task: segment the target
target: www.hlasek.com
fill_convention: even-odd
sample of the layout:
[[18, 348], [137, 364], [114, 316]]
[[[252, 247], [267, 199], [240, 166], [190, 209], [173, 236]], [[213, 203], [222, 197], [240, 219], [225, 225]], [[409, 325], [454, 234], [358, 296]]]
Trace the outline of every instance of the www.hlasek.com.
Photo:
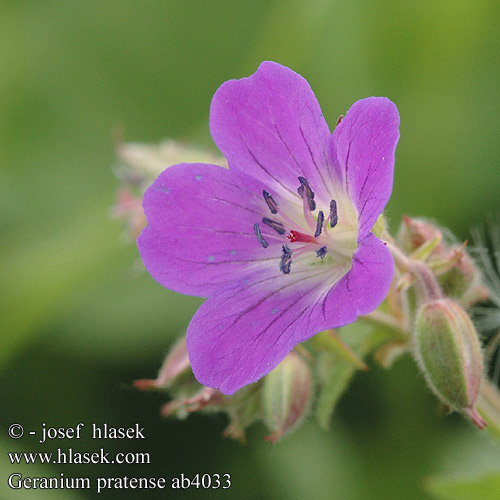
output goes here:
[[[175, 489], [195, 488], [200, 489], [227, 489], [231, 487], [231, 479], [230, 474], [207, 473], [203, 474], [196, 474], [191, 477], [184, 474], [169, 479], [162, 477], [97, 477], [94, 484], [90, 477], [70, 477], [61, 472], [57, 475], [35, 476], [24, 475], [18, 472], [12, 472], [8, 475], [7, 482], [9, 487], [14, 490], [27, 489], [88, 489], [95, 488], [98, 494], [108, 489], [164, 489], [168, 487]], [[102, 448], [94, 452], [80, 452], [70, 448], [57, 448], [57, 452], [7, 452], [11, 465], [51, 464], [151, 464], [150, 454], [146, 452], [122, 453], [111, 454]], [[137, 424], [129, 428], [121, 428], [111, 427], [106, 424], [98, 427], [94, 422], [91, 427], [91, 439], [145, 439], [144, 429]], [[40, 432], [30, 430], [29, 435], [35, 436], [41, 434], [41, 438], [37, 441], [42, 444], [46, 442], [61, 439], [79, 439], [84, 431], [85, 424], [81, 423], [73, 427], [61, 428], [48, 427], [44, 422]], [[24, 427], [17, 423], [9, 427], [8, 433], [11, 438], [17, 440], [24, 436]]]

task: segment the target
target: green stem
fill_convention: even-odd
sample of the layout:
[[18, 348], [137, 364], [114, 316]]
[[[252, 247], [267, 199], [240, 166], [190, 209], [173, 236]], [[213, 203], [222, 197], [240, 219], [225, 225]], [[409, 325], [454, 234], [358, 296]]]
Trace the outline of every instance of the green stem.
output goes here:
[[390, 333], [392, 337], [396, 340], [407, 340], [407, 333], [400, 323], [391, 315], [385, 312], [379, 310], [375, 310], [368, 314], [363, 316], [359, 316], [358, 320], [381, 329]]
[[411, 264], [410, 260], [396, 244], [390, 238], [386, 240], [387, 247], [390, 251], [395, 261], [396, 265], [402, 273], [408, 272]]
[[442, 298], [442, 293], [441, 288], [432, 272], [424, 262], [406, 256], [396, 244], [391, 241], [387, 241], [387, 245], [394, 259], [397, 266], [403, 273], [408, 272], [412, 274], [415, 280], [414, 285], [418, 303], [424, 303], [428, 301], [435, 300]]

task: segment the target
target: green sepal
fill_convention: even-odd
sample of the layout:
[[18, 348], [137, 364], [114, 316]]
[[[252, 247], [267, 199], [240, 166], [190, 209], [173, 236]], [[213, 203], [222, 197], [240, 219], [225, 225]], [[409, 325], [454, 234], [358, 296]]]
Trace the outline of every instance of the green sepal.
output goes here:
[[[343, 349], [336, 350], [329, 347], [318, 353], [317, 360], [316, 374], [319, 388], [319, 393], [315, 408], [316, 418], [322, 429], [328, 430], [335, 407], [340, 398], [348, 387], [351, 380], [358, 368], [346, 354]], [[387, 340], [387, 333], [368, 325], [358, 322], [341, 328], [336, 333], [357, 357], [360, 361], [373, 350]], [[324, 341], [324, 331], [320, 334], [313, 338], [316, 347], [323, 345], [333, 345]]]

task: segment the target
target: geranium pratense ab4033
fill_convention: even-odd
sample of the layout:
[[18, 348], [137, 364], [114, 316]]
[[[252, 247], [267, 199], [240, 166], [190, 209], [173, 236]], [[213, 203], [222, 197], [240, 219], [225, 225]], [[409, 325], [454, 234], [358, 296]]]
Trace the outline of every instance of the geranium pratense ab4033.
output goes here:
[[264, 62], [251, 77], [225, 82], [214, 95], [210, 112], [210, 129], [215, 142], [228, 161], [229, 169], [207, 164], [181, 164], [170, 167], [161, 174], [145, 194], [144, 207], [148, 223], [137, 243], [148, 272], [162, 285], [179, 292], [208, 298], [192, 319], [187, 332], [187, 343], [191, 365], [199, 382], [229, 394], [267, 374], [300, 342], [327, 328], [343, 326], [374, 310], [385, 299], [393, 274], [393, 259], [385, 244], [371, 233], [371, 229], [387, 203], [392, 189], [395, 147], [399, 137], [399, 116], [395, 105], [386, 98], [368, 98], [356, 102], [331, 134], [312, 90], [301, 76], [275, 62]]

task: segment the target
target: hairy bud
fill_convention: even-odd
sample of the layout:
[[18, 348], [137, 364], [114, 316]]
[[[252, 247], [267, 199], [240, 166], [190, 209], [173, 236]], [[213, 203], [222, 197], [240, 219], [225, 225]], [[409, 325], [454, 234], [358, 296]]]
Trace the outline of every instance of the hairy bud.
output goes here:
[[142, 390], [164, 388], [171, 386], [172, 381], [184, 373], [190, 370], [190, 366], [186, 344], [186, 338], [184, 335], [172, 348], [165, 359], [156, 379], [143, 379], [135, 381], [133, 385]]
[[429, 242], [433, 241], [437, 241], [438, 243], [434, 245], [433, 252], [438, 255], [443, 253], [444, 251], [443, 235], [441, 229], [431, 222], [424, 219], [412, 218], [404, 215], [402, 221], [397, 237], [397, 241], [401, 248], [404, 252], [410, 254]]
[[212, 152], [195, 146], [191, 144], [179, 142], [172, 139], [167, 139], [158, 144], [128, 143], [119, 142], [117, 146], [117, 154], [124, 164], [128, 165], [136, 177], [143, 177], [149, 180], [149, 184], [164, 170], [172, 165], [182, 163], [210, 163], [225, 166], [226, 162], [224, 158], [220, 157]]
[[415, 352], [417, 359], [430, 387], [440, 400], [453, 409], [466, 413], [479, 428], [483, 429], [486, 424], [475, 408], [475, 404], [479, 393], [481, 380], [483, 375], [483, 359], [477, 333], [469, 317], [462, 307], [450, 299], [443, 298], [428, 302], [421, 306], [417, 314], [415, 329]]
[[264, 410], [267, 424], [273, 432], [266, 439], [273, 443], [300, 423], [309, 405], [312, 394], [312, 376], [309, 367], [305, 361], [292, 351], [280, 364], [277, 368], [267, 375], [264, 380], [263, 394]]
[[439, 281], [445, 294], [450, 297], [454, 297], [467, 307], [488, 299], [489, 295], [487, 288], [483, 285], [481, 272], [470, 256], [465, 251], [464, 247], [452, 247], [449, 252], [448, 262], [454, 263], [446, 271], [439, 275]]

